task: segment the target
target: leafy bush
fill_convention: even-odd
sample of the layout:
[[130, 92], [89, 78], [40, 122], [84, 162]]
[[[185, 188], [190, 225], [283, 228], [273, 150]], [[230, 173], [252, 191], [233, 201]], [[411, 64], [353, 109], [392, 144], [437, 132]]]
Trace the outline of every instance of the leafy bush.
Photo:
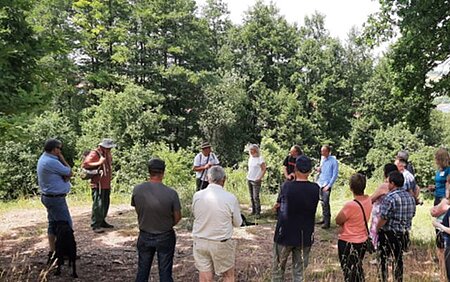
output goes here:
[[37, 162], [43, 151], [44, 142], [50, 138], [57, 138], [63, 142], [63, 153], [69, 163], [73, 163], [73, 157], [75, 153], [75, 146], [76, 134], [67, 118], [56, 112], [44, 112], [43, 114], [30, 120], [28, 124], [24, 124], [21, 129], [21, 134], [25, 137], [17, 141], [8, 141], [0, 146], [0, 199], [5, 200], [13, 199], [24, 196], [32, 195], [38, 193], [38, 186], [36, 172]]
[[161, 102], [164, 100], [162, 96], [144, 88], [127, 82], [124, 86], [124, 91], [115, 91], [95, 90], [93, 93], [99, 97], [100, 101], [98, 105], [94, 105], [85, 109], [80, 123], [83, 134], [77, 144], [80, 151], [95, 147], [102, 138], [107, 137], [113, 138], [122, 148], [130, 148], [137, 143], [145, 144], [157, 141], [162, 140], [164, 135], [161, 124], [167, 119], [167, 116], [161, 113]]
[[370, 150], [367, 156], [367, 162], [375, 168], [374, 176], [382, 179], [382, 169], [385, 164], [393, 162], [398, 151], [403, 150], [407, 150], [409, 153], [409, 161], [411, 161], [415, 168], [416, 172], [416, 180], [419, 186], [425, 186], [426, 184], [430, 184], [433, 174], [433, 158], [434, 150], [431, 146], [426, 146], [422, 140], [417, 135], [412, 133], [406, 128], [405, 124], [400, 123], [390, 127], [377, 131], [374, 140], [374, 145]]

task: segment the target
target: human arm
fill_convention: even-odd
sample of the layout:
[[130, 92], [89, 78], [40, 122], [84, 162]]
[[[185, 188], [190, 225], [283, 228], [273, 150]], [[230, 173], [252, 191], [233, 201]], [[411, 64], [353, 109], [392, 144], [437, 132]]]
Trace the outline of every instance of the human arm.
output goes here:
[[210, 162], [210, 159], [211, 155], [208, 155], [207, 159], [206, 157], [206, 162], [203, 166], [201, 160], [202, 156], [200, 152], [194, 159], [193, 170], [197, 172], [201, 172], [208, 169], [212, 166], [213, 166], [212, 162]]
[[374, 193], [370, 196], [371, 198], [372, 203], [373, 203], [380, 197], [384, 195], [388, 192], [388, 188], [386, 183], [384, 183], [377, 187], [377, 188]]
[[435, 217], [439, 217], [441, 215], [446, 212], [449, 207], [447, 200], [448, 199], [442, 199], [440, 203], [437, 205], [431, 208], [430, 212], [431, 216]]
[[289, 175], [287, 171], [287, 167], [285, 166], [283, 166], [283, 174], [287, 180], [288, 178], [289, 180]]
[[48, 164], [47, 169], [53, 173], [54, 173], [63, 177], [63, 178], [72, 176], [72, 172], [70, 167], [67, 163], [61, 153], [58, 157], [58, 160], [54, 159], [48, 162]]
[[180, 221], [182, 217], [181, 210], [181, 205], [178, 194], [174, 191], [174, 196], [173, 205], [172, 210], [173, 208], [173, 225], [175, 225]]
[[341, 226], [346, 222], [347, 218], [345, 214], [344, 208], [342, 208], [338, 214], [335, 219], [336, 223], [336, 224]]
[[107, 159], [98, 152], [99, 151], [93, 150], [88, 154], [88, 155], [83, 163], [83, 167], [88, 168], [92, 168], [101, 166], [106, 160]]
[[239, 203], [236, 197], [234, 197], [234, 201], [232, 215], [232, 225], [235, 227], [240, 227], [242, 223], [242, 219], [241, 214]]
[[377, 232], [386, 224], [387, 220], [388, 219], [380, 218], [379, 220], [376, 228]]
[[392, 203], [390, 199], [388, 197], [390, 196], [386, 196], [383, 200], [380, 205], [380, 217], [376, 227], [377, 232], [387, 223], [388, 219], [392, 217]]
[[334, 157], [334, 162], [332, 166], [332, 177], [329, 182], [325, 187], [324, 191], [326, 191], [333, 186], [336, 180], [337, 180], [338, 174], [338, 162]]
[[445, 196], [448, 200], [449, 196], [450, 190], [450, 173], [447, 177], [447, 180], [445, 186], [446, 187]]
[[173, 214], [174, 225], [175, 225], [181, 220], [182, 216], [181, 212], [179, 209], [178, 211], [174, 211]]
[[257, 181], [262, 181], [263, 178], [266, 172], [267, 167], [265, 162], [264, 161], [263, 159], [262, 162], [260, 165], [261, 169], [261, 173], [259, 179], [258, 177]]

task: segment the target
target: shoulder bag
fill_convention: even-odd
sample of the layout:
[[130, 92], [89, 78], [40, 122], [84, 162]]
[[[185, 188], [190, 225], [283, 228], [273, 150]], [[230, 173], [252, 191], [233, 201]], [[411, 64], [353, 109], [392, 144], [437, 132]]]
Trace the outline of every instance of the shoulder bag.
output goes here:
[[362, 211], [363, 216], [366, 229], [368, 236], [367, 240], [364, 242], [366, 251], [371, 254], [375, 252], [375, 248], [371, 238], [370, 235], [365, 214], [363, 207], [360, 202], [355, 199], [354, 200], [360, 207]]

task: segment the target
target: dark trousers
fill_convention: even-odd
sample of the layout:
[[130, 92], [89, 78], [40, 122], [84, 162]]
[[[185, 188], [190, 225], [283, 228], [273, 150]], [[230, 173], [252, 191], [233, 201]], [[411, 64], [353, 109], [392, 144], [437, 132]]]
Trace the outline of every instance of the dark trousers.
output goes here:
[[330, 226], [331, 213], [330, 204], [330, 199], [331, 189], [330, 189], [327, 191], [326, 192], [321, 190], [321, 196], [322, 202], [321, 201], [322, 208], [322, 210], [324, 225]]
[[409, 232], [401, 232], [387, 231], [381, 230], [378, 232], [379, 238], [378, 245], [379, 257], [380, 261], [379, 265], [380, 269], [379, 273], [381, 281], [388, 281], [388, 258], [393, 257], [392, 265], [394, 277], [394, 281], [403, 281], [403, 251], [406, 250], [409, 244]]
[[196, 191], [199, 191], [205, 189], [209, 184], [210, 183], [206, 180], [201, 180], [200, 178], [196, 178]]
[[362, 265], [364, 256], [366, 251], [363, 243], [352, 243], [342, 240], [338, 240], [338, 252], [340, 264], [344, 274], [344, 278], [346, 282], [356, 282], [365, 281], [364, 273]]
[[148, 281], [153, 260], [155, 253], [157, 253], [160, 282], [173, 282], [172, 274], [172, 270], [176, 241], [175, 232], [172, 230], [161, 234], [154, 234], [140, 231], [137, 244], [138, 254], [138, 270], [135, 282], [144, 282]]
[[107, 215], [109, 209], [110, 203], [110, 189], [105, 189], [93, 188], [92, 191], [92, 200], [93, 200], [91, 220], [91, 227], [95, 228], [100, 227], [101, 227], [101, 225], [105, 223], [105, 219]]
[[260, 198], [259, 196], [261, 187], [261, 181], [254, 181], [248, 180], [248, 186], [251, 200], [252, 206], [252, 214], [254, 214], [259, 215], [261, 211]]

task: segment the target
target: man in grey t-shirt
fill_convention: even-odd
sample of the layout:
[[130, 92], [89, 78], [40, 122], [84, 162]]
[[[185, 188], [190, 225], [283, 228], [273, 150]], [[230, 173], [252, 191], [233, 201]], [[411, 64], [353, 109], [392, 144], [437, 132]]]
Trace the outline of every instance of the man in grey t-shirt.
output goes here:
[[162, 181], [164, 177], [165, 163], [162, 159], [154, 158], [148, 162], [148, 168], [150, 176], [149, 180], [134, 187], [132, 195], [131, 205], [134, 206], [138, 217], [139, 230], [140, 230], [137, 244], [138, 254], [138, 268], [136, 281], [148, 281], [153, 258], [156, 252], [158, 257], [158, 265], [160, 277], [160, 281], [173, 281], [172, 276], [172, 269], [176, 238], [173, 226], [177, 224], [181, 218], [181, 207], [178, 195], [176, 191], [164, 185]]

